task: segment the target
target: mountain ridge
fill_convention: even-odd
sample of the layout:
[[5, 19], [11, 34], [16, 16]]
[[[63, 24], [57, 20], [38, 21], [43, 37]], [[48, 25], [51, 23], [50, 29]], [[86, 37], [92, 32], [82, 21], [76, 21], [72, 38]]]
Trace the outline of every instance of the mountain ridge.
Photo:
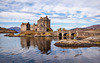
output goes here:
[[7, 28], [0, 27], [0, 33], [17, 33], [17, 31], [13, 30], [5, 29]]
[[12, 30], [14, 30], [18, 32], [20, 32], [20, 29], [22, 28], [18, 27], [11, 27], [7, 29]]
[[98, 25], [94, 25], [82, 28], [74, 28], [70, 30], [78, 30], [83, 31], [81, 30], [86, 31], [91, 29], [92, 30], [96, 30], [100, 29], [100, 24], [96, 24]]

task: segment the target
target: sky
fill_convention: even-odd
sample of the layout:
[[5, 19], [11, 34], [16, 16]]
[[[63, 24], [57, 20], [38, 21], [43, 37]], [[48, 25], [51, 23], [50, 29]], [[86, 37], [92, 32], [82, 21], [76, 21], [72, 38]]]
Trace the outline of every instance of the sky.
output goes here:
[[6, 28], [18, 26], [19, 28], [22, 22], [24, 23], [29, 22], [30, 22], [30, 24], [36, 23], [37, 25], [37, 20], [41, 17], [43, 17], [48, 16], [51, 21], [51, 27], [53, 30], [57, 30], [59, 28], [64, 28], [68, 30], [69, 29], [75, 28], [77, 27], [81, 27], [81, 28], [93, 25], [100, 24], [100, 0], [0, 0], [0, 27], [4, 27]]

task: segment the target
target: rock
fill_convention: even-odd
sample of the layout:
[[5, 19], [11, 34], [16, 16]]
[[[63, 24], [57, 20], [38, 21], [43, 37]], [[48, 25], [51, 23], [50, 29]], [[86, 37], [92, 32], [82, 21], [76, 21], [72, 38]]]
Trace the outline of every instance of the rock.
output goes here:
[[96, 46], [100, 46], [100, 44], [98, 44], [91, 42], [87, 40], [75, 40], [77, 41], [71, 40], [61, 40], [57, 42], [53, 45], [55, 45], [59, 47], [89, 47]]
[[10, 33], [5, 35], [3, 36], [15, 36], [14, 33]]
[[77, 54], [73, 57], [76, 57], [81, 55], [83, 54]]
[[15, 55], [13, 52], [11, 55]]
[[65, 52], [67, 51], [63, 51], [61, 52]]
[[93, 42], [100, 42], [100, 35], [98, 36], [89, 37], [85, 39], [82, 40], [87, 40]]
[[58, 56], [54, 56], [54, 58], [58, 58]]

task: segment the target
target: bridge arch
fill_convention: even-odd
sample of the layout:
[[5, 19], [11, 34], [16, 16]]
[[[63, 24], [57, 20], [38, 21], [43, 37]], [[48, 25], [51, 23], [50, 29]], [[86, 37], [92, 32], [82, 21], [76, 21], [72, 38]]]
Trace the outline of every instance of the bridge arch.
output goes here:
[[77, 32], [73, 31], [63, 31], [61, 32], [57, 32], [57, 36], [60, 38], [65, 39], [70, 39], [68, 38], [76, 39], [77, 35]]
[[59, 33], [59, 37], [62, 37], [62, 33]]
[[62, 33], [59, 33], [59, 38], [61, 41], [62, 37]]
[[75, 39], [74, 38], [76, 37], [76, 33], [71, 33], [71, 38]]
[[68, 34], [69, 33], [64, 33], [63, 37], [64, 35], [66, 37]]
[[75, 35], [75, 33], [71, 33], [71, 37], [74, 37]]

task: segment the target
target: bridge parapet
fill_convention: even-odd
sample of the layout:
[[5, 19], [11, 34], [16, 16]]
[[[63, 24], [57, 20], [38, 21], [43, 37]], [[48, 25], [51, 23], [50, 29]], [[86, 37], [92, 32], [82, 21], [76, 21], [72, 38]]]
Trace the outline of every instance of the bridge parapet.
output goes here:
[[65, 36], [72, 37], [73, 36], [80, 37], [85, 36], [83, 37], [88, 37], [93, 36], [100, 35], [100, 31], [99, 33], [95, 32], [90, 32], [82, 31], [78, 31], [68, 30], [66, 31], [56, 31], [54, 32], [54, 36], [63, 36], [61, 37]]

